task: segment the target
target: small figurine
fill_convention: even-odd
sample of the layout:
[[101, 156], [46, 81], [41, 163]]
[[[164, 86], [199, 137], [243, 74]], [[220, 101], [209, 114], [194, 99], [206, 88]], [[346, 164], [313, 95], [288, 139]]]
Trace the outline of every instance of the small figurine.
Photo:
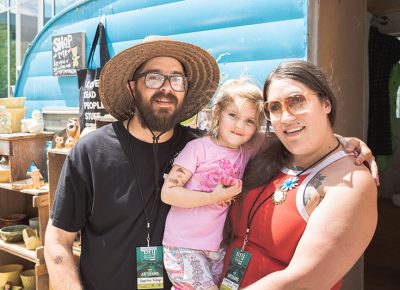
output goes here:
[[38, 110], [34, 110], [32, 113], [32, 118], [27, 125], [27, 128], [29, 132], [35, 134], [39, 133], [43, 130], [44, 126], [44, 123], [42, 115], [40, 111]]
[[73, 144], [75, 144], [78, 140], [80, 136], [80, 127], [78, 118], [72, 118], [74, 117], [68, 119], [66, 130], [67, 136], [67, 141], [69, 137], [73, 138], [74, 142]]
[[55, 139], [55, 145], [56, 143], [55, 148], [58, 149], [62, 149], [62, 146], [64, 142], [64, 137], [62, 136], [56, 136]]
[[13, 283], [11, 281], [7, 281], [5, 285], [4, 286], [4, 290], [11, 290], [13, 287]]
[[31, 174], [32, 181], [32, 185], [33, 189], [38, 189], [40, 188], [42, 184], [41, 183], [41, 179], [43, 178], [41, 174], [39, 169], [35, 168], [37, 169], [32, 169]]
[[70, 149], [74, 146], [75, 142], [75, 141], [73, 137], [67, 137], [67, 138], [64, 145], [65, 149]]
[[33, 250], [41, 246], [41, 242], [38, 236], [38, 235], [37, 231], [31, 228], [25, 228], [27, 229], [23, 229], [22, 235], [23, 233], [23, 238], [25, 245], [26, 248], [30, 250]]

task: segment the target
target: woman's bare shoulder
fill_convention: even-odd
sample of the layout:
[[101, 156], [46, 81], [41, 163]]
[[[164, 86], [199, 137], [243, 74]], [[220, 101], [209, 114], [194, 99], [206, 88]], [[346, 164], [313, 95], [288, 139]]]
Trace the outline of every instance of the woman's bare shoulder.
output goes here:
[[362, 192], [364, 193], [369, 192], [373, 193], [376, 192], [376, 185], [374, 180], [369, 170], [366, 166], [362, 165], [355, 165], [355, 156], [349, 155], [333, 163], [320, 172], [322, 175], [326, 176], [325, 183], [325, 187], [327, 194], [329, 191], [334, 192], [349, 192], [347, 191], [356, 192]]

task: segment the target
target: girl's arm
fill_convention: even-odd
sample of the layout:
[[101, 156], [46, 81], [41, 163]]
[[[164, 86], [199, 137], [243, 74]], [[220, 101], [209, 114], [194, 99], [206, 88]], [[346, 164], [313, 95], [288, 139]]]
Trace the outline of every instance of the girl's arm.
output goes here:
[[351, 268], [363, 253], [372, 238], [377, 222], [377, 192], [375, 184], [368, 170], [364, 166], [358, 167], [353, 164], [353, 160], [349, 159], [344, 165], [345, 169], [353, 166], [352, 172], [345, 174], [339, 172], [349, 172], [343, 168], [335, 168], [336, 173], [330, 170], [324, 187], [326, 194], [322, 201], [311, 214], [304, 233], [287, 268], [281, 271], [272, 273], [245, 289], [272, 289], [277, 290], [288, 289], [292, 290], [299, 289], [331, 289]]
[[184, 186], [191, 177], [193, 173], [178, 165], [174, 165], [164, 182], [161, 193], [161, 198], [163, 202], [174, 206], [185, 208], [190, 208], [208, 205], [222, 202], [232, 198], [241, 192], [242, 186], [241, 182], [238, 179], [232, 186], [226, 187], [219, 183], [215, 188], [213, 192], [204, 192], [187, 189]]

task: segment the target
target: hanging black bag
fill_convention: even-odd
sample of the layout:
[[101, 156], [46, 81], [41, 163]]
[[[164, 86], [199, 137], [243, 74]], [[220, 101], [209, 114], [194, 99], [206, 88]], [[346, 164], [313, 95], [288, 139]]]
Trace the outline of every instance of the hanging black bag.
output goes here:
[[[81, 131], [86, 127], [95, 123], [95, 118], [99, 116], [103, 116], [107, 113], [100, 100], [99, 92], [98, 90], [100, 73], [103, 67], [110, 58], [107, 46], [105, 31], [104, 25], [100, 22], [97, 27], [96, 33], [92, 44], [87, 64], [87, 68], [77, 71], [79, 90], [79, 107], [80, 127]], [[99, 41], [100, 41], [100, 67], [95, 68], [91, 68], [96, 48]]]

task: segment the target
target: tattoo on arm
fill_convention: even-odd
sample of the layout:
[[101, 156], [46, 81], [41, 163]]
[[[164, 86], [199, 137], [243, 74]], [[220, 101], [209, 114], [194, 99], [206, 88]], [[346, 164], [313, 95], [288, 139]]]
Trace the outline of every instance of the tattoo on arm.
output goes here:
[[175, 178], [171, 178], [173, 177], [167, 179], [169, 180], [166, 180], [170, 183], [171, 183], [173, 184], [167, 187], [170, 188], [171, 188], [179, 186], [179, 180]]
[[176, 185], [177, 183], [178, 185], [179, 181], [178, 179], [170, 178], [169, 177], [168, 181]]
[[62, 264], [62, 260], [63, 260], [61, 256], [56, 256], [54, 260], [54, 263], [57, 264]]
[[169, 174], [169, 178], [167, 180], [168, 183], [172, 183], [168, 186], [168, 188], [179, 187], [183, 187], [185, 184], [188, 178], [187, 177], [187, 172], [186, 172], [180, 167], [176, 168], [173, 168]]
[[181, 186], [185, 185], [184, 184], [184, 182], [182, 180], [182, 175], [178, 175], [176, 178], [172, 177], [168, 178], [167, 182], [171, 183], [173, 184], [169, 186], [169, 188]]
[[327, 177], [325, 176], [324, 176], [319, 173], [317, 174], [311, 179], [310, 184], [311, 185], [316, 189], [317, 189], [322, 185], [322, 181]]
[[303, 203], [306, 207], [312, 203], [316, 205], [317, 205], [321, 202], [325, 195], [323, 191], [321, 190], [318, 191], [318, 188], [322, 185], [322, 181], [327, 177], [323, 175], [319, 173], [318, 173], [311, 179], [305, 190], [303, 198]]
[[312, 194], [310, 193], [312, 192], [314, 188], [309, 188], [311, 187], [307, 186], [304, 193], [303, 200], [303, 204], [306, 205], [310, 202]]

